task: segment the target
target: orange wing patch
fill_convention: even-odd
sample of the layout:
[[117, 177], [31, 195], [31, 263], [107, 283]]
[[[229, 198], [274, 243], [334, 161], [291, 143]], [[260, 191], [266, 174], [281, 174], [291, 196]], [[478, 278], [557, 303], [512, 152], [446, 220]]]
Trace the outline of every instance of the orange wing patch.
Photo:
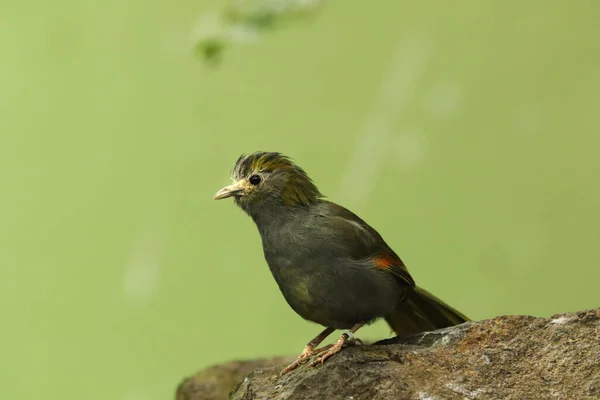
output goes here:
[[393, 274], [400, 279], [412, 287], [415, 287], [415, 283], [404, 265], [401, 260], [389, 254], [384, 253], [377, 256], [373, 259], [373, 263], [376, 268], [385, 271], [389, 272]]
[[389, 269], [391, 268], [398, 263], [395, 259], [388, 255], [382, 255], [375, 258], [374, 262], [377, 267], [381, 269]]

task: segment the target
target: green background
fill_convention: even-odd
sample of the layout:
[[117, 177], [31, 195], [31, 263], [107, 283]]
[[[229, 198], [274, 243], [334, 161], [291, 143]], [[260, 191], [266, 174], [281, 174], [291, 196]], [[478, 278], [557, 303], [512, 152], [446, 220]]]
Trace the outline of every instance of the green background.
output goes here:
[[[276, 30], [255, 45], [231, 47], [219, 68], [209, 68], [193, 57], [190, 33], [204, 13], [223, 4], [198, 1], [95, 1], [69, 0], [22, 2], [2, 0], [0, 4], [0, 269], [0, 398], [14, 399], [156, 400], [170, 398], [179, 379], [201, 367], [233, 359], [297, 353], [321, 328], [296, 317], [283, 300], [263, 260], [259, 237], [253, 224], [231, 201], [213, 202], [212, 194], [229, 182], [229, 170], [241, 152], [276, 150], [292, 156], [307, 170], [327, 196], [353, 210], [377, 228], [407, 264], [416, 281], [474, 319], [514, 313], [542, 316], [599, 306], [600, 213], [599, 163], [600, 89], [600, 4], [596, 1], [383, 1], [367, 5], [363, 0], [329, 2], [317, 17]], [[362, 331], [361, 338], [378, 339], [390, 334], [383, 322]]]

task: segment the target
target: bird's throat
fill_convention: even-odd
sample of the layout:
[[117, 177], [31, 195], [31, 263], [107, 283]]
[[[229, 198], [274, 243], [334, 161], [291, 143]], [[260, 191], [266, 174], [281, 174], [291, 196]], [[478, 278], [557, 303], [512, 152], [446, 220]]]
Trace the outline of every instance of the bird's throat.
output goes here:
[[309, 211], [311, 205], [295, 205], [293, 206], [287, 205], [280, 201], [267, 201], [258, 206], [254, 205], [249, 207], [240, 206], [254, 221], [263, 239], [270, 238], [277, 235], [283, 230], [285, 230], [287, 225], [292, 222], [303, 218]]

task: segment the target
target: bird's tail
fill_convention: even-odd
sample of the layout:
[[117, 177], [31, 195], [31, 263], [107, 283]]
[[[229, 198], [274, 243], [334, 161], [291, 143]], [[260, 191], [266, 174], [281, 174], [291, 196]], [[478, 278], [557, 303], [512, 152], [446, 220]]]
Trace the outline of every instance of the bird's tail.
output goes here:
[[404, 335], [408, 334], [434, 330], [460, 324], [469, 320], [466, 316], [461, 313], [422, 288], [417, 287], [413, 289], [409, 289], [406, 299], [397, 307], [394, 313], [385, 317], [387, 322], [396, 334], [400, 334]]

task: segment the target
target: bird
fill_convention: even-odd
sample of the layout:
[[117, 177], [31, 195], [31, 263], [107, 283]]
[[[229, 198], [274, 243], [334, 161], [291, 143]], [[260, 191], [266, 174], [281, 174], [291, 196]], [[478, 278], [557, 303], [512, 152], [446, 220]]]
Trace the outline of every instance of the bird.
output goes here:
[[[466, 316], [416, 284], [404, 263], [373, 227], [351, 211], [326, 199], [306, 172], [289, 157], [278, 152], [259, 151], [240, 155], [230, 173], [233, 183], [220, 189], [214, 196], [216, 200], [231, 198], [254, 222], [261, 237], [264, 256], [272, 275], [289, 306], [303, 319], [322, 325], [325, 329], [306, 344], [303, 351], [294, 362], [280, 372], [285, 375], [306, 362], [310, 368], [319, 365], [348, 346], [363, 343], [354, 334], [362, 327], [383, 318], [398, 336], [439, 329], [460, 324], [469, 320]], [[336, 330], [346, 330], [332, 345], [317, 347]]]

